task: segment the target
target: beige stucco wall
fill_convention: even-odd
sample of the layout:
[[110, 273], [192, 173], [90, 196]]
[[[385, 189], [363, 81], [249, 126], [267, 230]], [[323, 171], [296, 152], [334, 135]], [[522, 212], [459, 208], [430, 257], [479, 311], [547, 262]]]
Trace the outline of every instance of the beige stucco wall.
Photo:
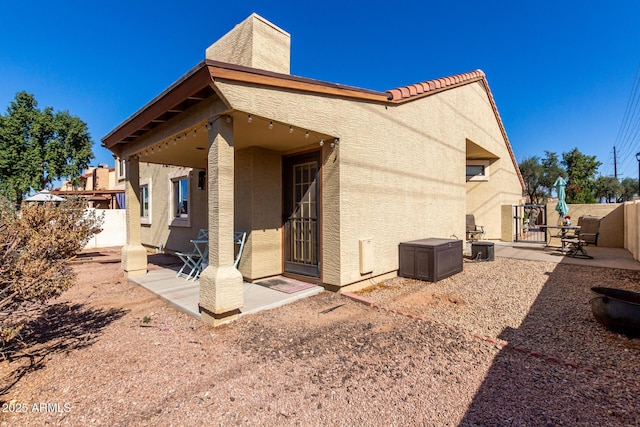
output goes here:
[[[141, 185], [150, 181], [151, 191], [151, 222], [147, 224], [142, 224], [141, 237], [143, 245], [152, 248], [163, 247], [170, 251], [193, 251], [193, 246], [190, 240], [196, 238], [200, 228], [207, 228], [207, 200], [206, 189], [201, 190], [197, 189], [198, 181], [198, 173], [201, 169], [196, 169], [174, 166], [167, 166], [140, 162], [140, 179]], [[170, 174], [180, 174], [184, 173], [189, 175], [189, 206], [190, 226], [169, 226], [170, 218]]]
[[476, 224], [484, 226], [486, 239], [501, 239], [503, 233], [502, 226], [503, 213], [500, 205], [511, 204], [516, 204], [522, 199], [522, 190], [511, 159], [493, 112], [489, 106], [483, 88], [479, 83], [467, 87], [474, 93], [463, 98], [464, 94], [459, 94], [458, 103], [466, 103], [464, 112], [460, 111], [462, 118], [458, 117], [461, 121], [473, 117], [475, 124], [469, 124], [469, 130], [466, 131], [466, 135], [469, 140], [497, 156], [497, 160], [492, 159], [488, 168], [489, 176], [487, 181], [466, 181], [466, 214], [474, 214]]
[[[469, 197], [478, 217], [478, 223], [485, 221], [491, 236], [500, 237], [501, 204], [516, 204], [521, 198], [521, 188], [487, 95], [480, 83], [474, 83], [418, 100], [394, 106], [323, 96], [281, 91], [269, 88], [216, 82], [216, 86], [235, 109], [340, 138], [339, 145], [334, 149], [324, 146], [322, 209], [322, 281], [330, 285], [343, 286], [398, 269], [398, 242], [428, 237], [464, 237]], [[467, 138], [500, 158], [494, 164], [489, 182], [468, 189], [465, 174]], [[374, 273], [362, 275], [359, 270], [359, 242], [360, 238], [373, 238]]]
[[206, 49], [206, 58], [229, 63], [287, 74], [290, 72], [290, 34], [255, 13], [237, 25], [220, 39]]
[[116, 170], [110, 170], [110, 171], [108, 179], [108, 189], [115, 189], [118, 183], [118, 181], [116, 175]]
[[501, 233], [500, 240], [506, 242], [513, 242], [515, 235], [513, 215], [513, 207], [512, 203], [507, 205], [501, 205]]
[[109, 189], [109, 169], [107, 168], [97, 167], [93, 172], [94, 176], [94, 180], [93, 187], [87, 189], [98, 190], [105, 190]]
[[[573, 223], [577, 224], [578, 218], [585, 215], [598, 216], [603, 217], [600, 224], [600, 234], [598, 238], [598, 246], [607, 247], [624, 247], [625, 237], [625, 210], [623, 204], [568, 204], [569, 210], [568, 214], [571, 218]], [[556, 224], [559, 216], [555, 209], [557, 203], [555, 201], [547, 203], [547, 224]]]
[[624, 248], [631, 252], [635, 260], [640, 260], [640, 228], [639, 224], [640, 212], [640, 201], [632, 201], [624, 204], [625, 231], [624, 242]]
[[245, 279], [252, 280], [275, 275], [282, 273], [282, 190], [281, 157], [280, 153], [257, 147], [252, 147], [236, 151], [235, 156], [235, 230], [248, 232], [247, 239], [240, 263], [239, 268]]

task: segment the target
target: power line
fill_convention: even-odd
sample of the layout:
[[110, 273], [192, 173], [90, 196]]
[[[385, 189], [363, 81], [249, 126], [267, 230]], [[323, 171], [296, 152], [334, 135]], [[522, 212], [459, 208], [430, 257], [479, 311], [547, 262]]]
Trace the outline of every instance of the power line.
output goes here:
[[615, 145], [620, 146], [622, 141], [631, 122], [630, 113], [631, 111], [636, 109], [638, 100], [637, 96], [639, 83], [640, 64], [639, 62], [636, 72], [631, 92], [628, 100], [620, 127], [617, 135], [615, 141]]
[[640, 62], [639, 62], [620, 127], [614, 143], [614, 175], [627, 175], [626, 172], [633, 164], [632, 160], [635, 160], [635, 153], [640, 151], [640, 85]]

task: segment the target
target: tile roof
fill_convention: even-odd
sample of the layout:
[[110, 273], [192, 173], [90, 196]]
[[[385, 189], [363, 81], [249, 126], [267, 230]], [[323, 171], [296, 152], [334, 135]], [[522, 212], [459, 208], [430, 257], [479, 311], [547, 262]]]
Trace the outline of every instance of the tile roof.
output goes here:
[[475, 71], [422, 82], [385, 91], [391, 101], [400, 101], [417, 96], [428, 96], [435, 92], [452, 88], [460, 85], [482, 80], [486, 80], [484, 72], [480, 70]]

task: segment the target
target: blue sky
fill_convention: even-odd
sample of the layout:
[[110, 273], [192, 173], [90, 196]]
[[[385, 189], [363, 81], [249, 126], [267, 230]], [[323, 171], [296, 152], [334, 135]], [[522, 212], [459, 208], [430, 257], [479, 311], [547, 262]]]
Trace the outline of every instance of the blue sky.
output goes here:
[[247, 1], [223, 2], [184, 0], [180, 2], [160, 0], [94, 2], [88, 1], [27, 2], [5, 1], [0, 7], [0, 110], [3, 114], [18, 90], [33, 93], [41, 106], [70, 111], [88, 123], [94, 142], [95, 163], [114, 163], [111, 154], [100, 146], [102, 137], [203, 59], [207, 47], [254, 11], [292, 34], [291, 70], [294, 75], [377, 90], [382, 90], [482, 68], [486, 74], [518, 161], [531, 156], [543, 156], [545, 149], [559, 154], [577, 147], [581, 152], [598, 157], [603, 175], [613, 175], [613, 145], [619, 142], [618, 176], [638, 177], [638, 167], [634, 154], [640, 150], [640, 140], [619, 140], [618, 134], [640, 62], [640, 3], [636, 0], [606, 2], [561, 0], [529, 2], [509, 1], [390, 1], [257, 2]]

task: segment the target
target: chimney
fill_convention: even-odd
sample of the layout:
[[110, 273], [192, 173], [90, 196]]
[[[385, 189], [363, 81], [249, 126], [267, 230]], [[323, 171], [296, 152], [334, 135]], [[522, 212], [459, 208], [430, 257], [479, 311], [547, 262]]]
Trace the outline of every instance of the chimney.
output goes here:
[[254, 13], [237, 25], [230, 31], [206, 49], [206, 58], [218, 61], [286, 74], [290, 74], [290, 34], [258, 15]]

